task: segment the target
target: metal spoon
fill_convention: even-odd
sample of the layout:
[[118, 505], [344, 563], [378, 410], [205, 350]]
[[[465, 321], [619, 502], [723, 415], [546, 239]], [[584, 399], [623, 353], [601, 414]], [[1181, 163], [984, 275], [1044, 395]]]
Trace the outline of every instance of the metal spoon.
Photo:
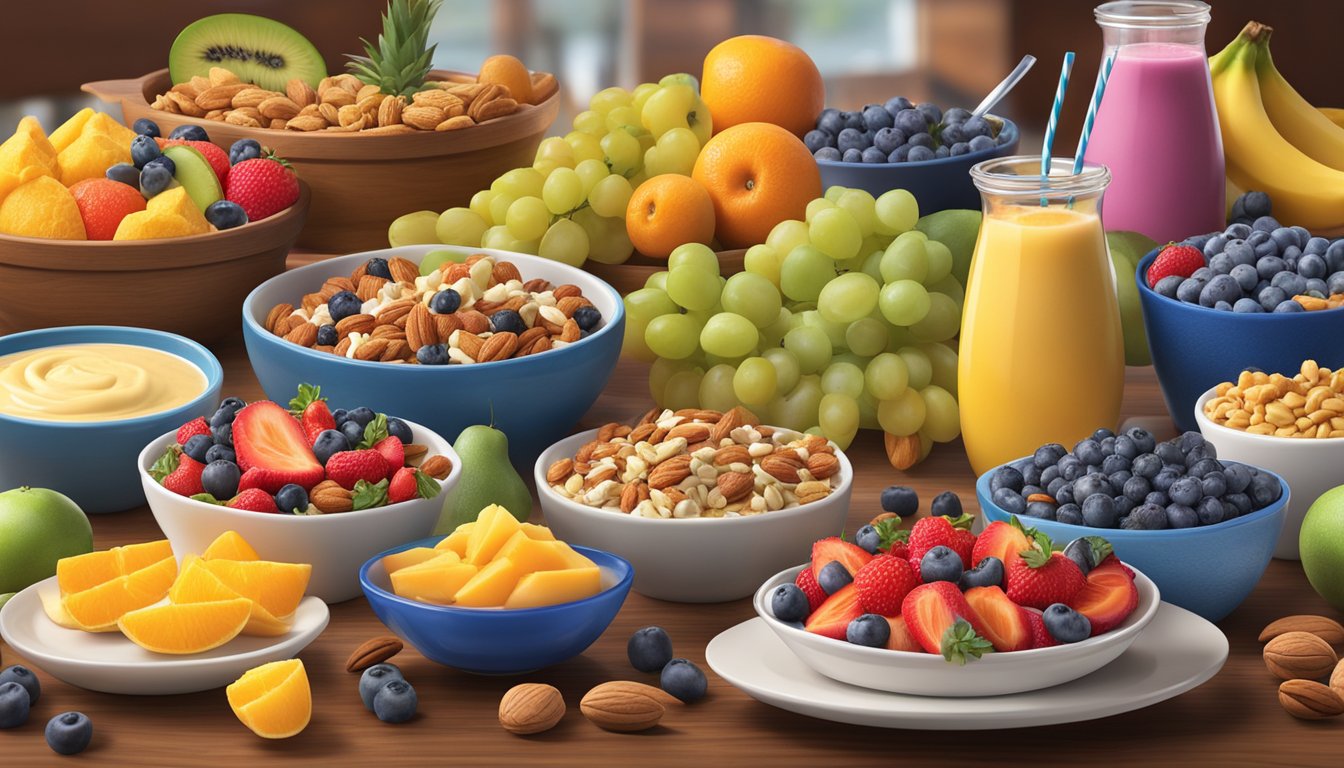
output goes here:
[[1005, 97], [1011, 90], [1028, 72], [1036, 62], [1036, 58], [1031, 55], [1026, 55], [1006, 78], [997, 85], [974, 110], [972, 115], [978, 117], [983, 115]]

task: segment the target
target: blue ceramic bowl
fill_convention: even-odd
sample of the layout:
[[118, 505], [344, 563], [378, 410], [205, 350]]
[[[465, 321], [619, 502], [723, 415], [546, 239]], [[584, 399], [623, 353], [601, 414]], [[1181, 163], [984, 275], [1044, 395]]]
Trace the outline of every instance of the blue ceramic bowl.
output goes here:
[[[127, 510], [146, 503], [135, 460], [144, 445], [198, 416], [209, 416], [219, 404], [223, 373], [219, 362], [206, 348], [192, 340], [163, 331], [113, 326], [70, 326], [24, 332], [0, 337], [0, 356], [55, 346], [92, 343], [135, 345], [171, 353], [194, 364], [206, 375], [206, 389], [192, 401], [175, 409], [133, 418], [98, 422], [64, 422], [32, 420], [0, 414], [0, 490], [24, 485], [54, 489], [73, 499], [85, 513], [94, 514]], [[72, 455], [85, 457], [72, 464]]]
[[1225, 312], [1164, 297], [1154, 292], [1146, 283], [1146, 274], [1158, 251], [1154, 249], [1141, 260], [1135, 273], [1153, 365], [1170, 414], [1180, 431], [1198, 431], [1193, 409], [1202, 394], [1223, 381], [1236, 381], [1240, 372], [1249, 367], [1293, 376], [1307, 359], [1315, 359], [1322, 367], [1337, 368], [1344, 363], [1344, 310], [1327, 310], [1282, 314]]
[[417, 547], [433, 547], [445, 537], [437, 536], [416, 541], [379, 553], [363, 565], [358, 576], [373, 612], [389, 629], [428, 658], [440, 664], [480, 674], [519, 674], [557, 664], [580, 654], [598, 639], [617, 615], [633, 583], [633, 568], [625, 559], [603, 551], [580, 546], [573, 548], [600, 566], [604, 588], [599, 594], [582, 600], [545, 607], [522, 609], [465, 608], [435, 605], [400, 597], [393, 593], [381, 559], [387, 555]]
[[1003, 131], [1009, 138], [993, 148], [958, 156], [913, 163], [851, 163], [817, 159], [823, 190], [835, 185], [864, 189], [875, 197], [894, 189], [906, 189], [917, 198], [920, 216], [947, 209], [981, 209], [981, 197], [970, 176], [970, 168], [981, 161], [1016, 155], [1021, 138], [1016, 125], [1012, 121], [1004, 120]]
[[[363, 405], [417, 422], [453, 442], [466, 426], [490, 423], [507, 434], [513, 465], [528, 467], [544, 449], [568, 433], [601, 393], [619, 357], [625, 321], [621, 296], [609, 285], [585, 271], [534, 256], [498, 251], [419, 245], [341, 256], [296, 269], [264, 282], [245, 299], [243, 310], [243, 334], [253, 369], [269, 399], [287, 403], [301, 382], [319, 384], [332, 407], [350, 408]], [[303, 294], [317, 291], [328, 277], [346, 275], [371, 257], [402, 257], [418, 263], [427, 252], [444, 249], [487, 254], [515, 263], [524, 279], [546, 278], [556, 285], [575, 284], [602, 314], [603, 325], [584, 339], [562, 348], [511, 360], [465, 365], [425, 366], [359, 361], [302, 347], [269, 333], [263, 325], [271, 307], [284, 302], [298, 306]]]
[[[1158, 586], [1163, 600], [1191, 611], [1213, 622], [1221, 620], [1243, 602], [1259, 581], [1270, 560], [1279, 536], [1291, 491], [1280, 475], [1271, 472], [1280, 481], [1282, 493], [1279, 499], [1265, 508], [1217, 525], [1152, 531], [1095, 528], [1021, 516], [1021, 523], [1047, 533], [1060, 546], [1080, 536], [1097, 535], [1110, 541], [1117, 556], [1151, 578]], [[977, 479], [976, 493], [985, 523], [1010, 520], [1011, 515], [992, 501], [989, 483], [997, 467]]]

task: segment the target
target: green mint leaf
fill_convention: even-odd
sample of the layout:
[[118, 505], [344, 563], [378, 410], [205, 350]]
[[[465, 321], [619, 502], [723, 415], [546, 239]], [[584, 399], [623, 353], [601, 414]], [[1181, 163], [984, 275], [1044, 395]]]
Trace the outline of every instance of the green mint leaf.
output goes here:
[[366, 449], [371, 448], [377, 443], [388, 436], [387, 427], [387, 418], [385, 414], [378, 413], [373, 420], [366, 425], [363, 438], [358, 445], [356, 449]]
[[217, 499], [212, 495], [208, 493], [199, 493], [201, 494], [196, 494], [190, 497], [191, 499], [202, 502], [215, 505], [223, 505], [226, 503]]
[[325, 400], [320, 394], [320, 386], [312, 385], [305, 383], [298, 384], [298, 393], [296, 397], [291, 399], [288, 404], [290, 412], [295, 416], [300, 416], [303, 412], [312, 402]]
[[441, 492], [441, 487], [438, 481], [423, 472], [416, 470], [414, 475], [416, 479], [417, 494], [422, 498], [428, 499], [436, 497]]
[[174, 444], [166, 449], [163, 455], [158, 458], [150, 468], [149, 472], [156, 482], [161, 484], [166, 477], [177, 469], [179, 465], [179, 458], [181, 454], [181, 446]]
[[385, 505], [387, 501], [387, 490], [389, 483], [387, 479], [383, 479], [374, 485], [364, 480], [358, 480], [352, 493], [352, 505], [354, 510], [361, 510]]

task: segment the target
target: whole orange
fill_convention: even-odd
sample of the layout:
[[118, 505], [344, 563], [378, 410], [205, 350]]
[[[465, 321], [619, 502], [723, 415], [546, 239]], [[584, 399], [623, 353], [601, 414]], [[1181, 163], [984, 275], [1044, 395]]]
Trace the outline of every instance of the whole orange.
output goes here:
[[502, 85], [508, 88], [511, 97], [521, 104], [532, 103], [533, 95], [530, 74], [525, 65], [516, 57], [505, 54], [489, 56], [482, 64], [477, 79], [481, 83]]
[[105, 178], [89, 178], [70, 186], [70, 192], [76, 201], [89, 240], [111, 240], [123, 218], [130, 213], [142, 211], [146, 208], [146, 201], [140, 192], [129, 185]]
[[824, 85], [820, 73], [812, 59], [799, 47], [780, 39], [758, 35], [745, 35], [728, 39], [715, 46], [704, 59], [701, 83], [702, 98], [709, 107], [716, 132], [747, 122], [767, 122], [781, 126], [800, 138], [813, 127], [825, 104]]
[[765, 242], [766, 237], [778, 222], [789, 219], [804, 219], [808, 203], [822, 195], [821, 179], [816, 162], [803, 143], [790, 132], [774, 124], [756, 122], [737, 125], [717, 134], [706, 143], [695, 163], [692, 177], [706, 188], [713, 202], [718, 240], [726, 248], [743, 248]]
[[634, 192], [627, 206], [626, 225], [629, 238], [639, 252], [651, 258], [666, 259], [675, 248], [686, 243], [708, 244], [713, 238], [715, 230], [715, 209], [708, 191], [697, 181], [684, 175], [670, 173], [656, 176], [644, 181]]

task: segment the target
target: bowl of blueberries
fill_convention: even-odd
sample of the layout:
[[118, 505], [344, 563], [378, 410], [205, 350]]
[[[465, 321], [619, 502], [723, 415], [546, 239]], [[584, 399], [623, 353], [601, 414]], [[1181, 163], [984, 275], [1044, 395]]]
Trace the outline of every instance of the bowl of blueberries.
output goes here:
[[1216, 622], [1232, 612], [1253, 591], [1275, 550], [1290, 494], [1288, 484], [1276, 473], [1245, 464], [1218, 460], [1216, 448], [1198, 432], [1187, 432], [1162, 443], [1141, 427], [1119, 433], [1104, 428], [1078, 442], [1071, 451], [1057, 443], [1042, 445], [1034, 454], [998, 467], [977, 478], [976, 491], [985, 523], [1018, 517], [1023, 524], [1033, 526], [1061, 542], [1094, 534], [1110, 541], [1117, 556], [1149, 576], [1161, 589], [1162, 599]]
[[1020, 136], [1015, 123], [994, 115], [973, 116], [969, 110], [954, 107], [945, 112], [933, 103], [915, 104], [901, 95], [880, 104], [869, 104], [857, 112], [826, 108], [818, 118], [814, 129], [805, 134], [804, 143], [817, 160], [824, 188], [837, 185], [864, 189], [876, 196], [893, 189], [907, 189], [917, 198], [921, 215], [951, 208], [979, 209], [980, 197], [969, 176], [970, 167], [981, 161], [1016, 154]]
[[1233, 380], [1247, 367], [1270, 371], [1296, 370], [1303, 360], [1312, 359], [1331, 369], [1344, 364], [1344, 348], [1337, 341], [1344, 332], [1344, 240], [1313, 236], [1303, 227], [1284, 227], [1268, 213], [1272, 204], [1264, 193], [1251, 192], [1239, 197], [1233, 209], [1234, 222], [1223, 231], [1197, 236], [1150, 252], [1140, 262], [1135, 273], [1153, 364], [1169, 411], [1179, 430], [1197, 431], [1193, 410], [1201, 394], [1222, 381]]

